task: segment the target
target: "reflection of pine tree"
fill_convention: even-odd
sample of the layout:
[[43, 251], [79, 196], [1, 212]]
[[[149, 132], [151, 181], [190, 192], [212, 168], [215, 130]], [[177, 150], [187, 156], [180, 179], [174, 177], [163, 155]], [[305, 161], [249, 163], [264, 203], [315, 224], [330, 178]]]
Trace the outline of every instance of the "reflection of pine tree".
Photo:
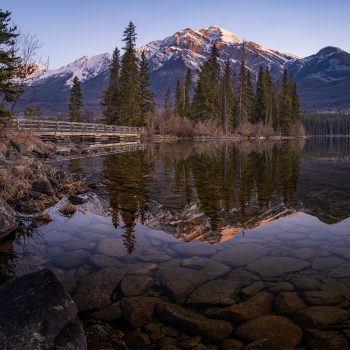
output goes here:
[[133, 254], [131, 253], [135, 250], [136, 238], [134, 224], [130, 224], [125, 227], [125, 233], [122, 235], [123, 239], [123, 244], [126, 249], [128, 253], [129, 254]]

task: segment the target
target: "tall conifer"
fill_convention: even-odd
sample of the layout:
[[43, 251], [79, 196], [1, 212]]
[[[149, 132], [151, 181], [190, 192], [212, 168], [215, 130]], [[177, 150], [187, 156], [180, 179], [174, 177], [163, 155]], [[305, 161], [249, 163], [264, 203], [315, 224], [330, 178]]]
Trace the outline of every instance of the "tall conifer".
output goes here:
[[15, 49], [15, 41], [19, 34], [18, 34], [16, 26], [11, 26], [11, 12], [0, 10], [0, 124], [7, 123], [11, 116], [11, 114], [6, 105], [14, 101], [19, 93], [22, 93], [16, 87], [13, 80], [20, 58], [16, 56]]
[[222, 124], [223, 128], [226, 133], [233, 127], [233, 121], [234, 101], [234, 97], [232, 81], [232, 72], [229, 60], [226, 63], [221, 85], [221, 114]]
[[70, 95], [69, 110], [69, 118], [71, 122], [80, 122], [81, 120], [81, 110], [83, 105], [82, 98], [82, 93], [79, 79], [76, 75], [73, 79], [73, 85], [71, 89]]
[[113, 53], [112, 59], [110, 65], [110, 76], [108, 84], [103, 94], [102, 100], [102, 104], [104, 107], [104, 111], [103, 111], [106, 123], [109, 124], [113, 124], [118, 123], [119, 103], [120, 99], [119, 95], [120, 91], [120, 84], [119, 80], [120, 70], [120, 53], [118, 48], [116, 47]]
[[120, 78], [120, 83], [119, 117], [120, 125], [138, 126], [142, 124], [141, 115], [141, 102], [140, 79], [138, 63], [135, 50], [136, 42], [136, 29], [134, 24], [131, 21], [124, 31], [124, 36], [123, 40], [125, 44], [124, 48], [124, 53], [122, 60]]
[[144, 51], [141, 54], [141, 58], [139, 68], [140, 75], [139, 80], [140, 78], [140, 111], [141, 109], [140, 124], [138, 125], [144, 125], [147, 118], [150, 114], [155, 112], [155, 96], [151, 90], [149, 89], [150, 85], [150, 74], [148, 65], [146, 57]]

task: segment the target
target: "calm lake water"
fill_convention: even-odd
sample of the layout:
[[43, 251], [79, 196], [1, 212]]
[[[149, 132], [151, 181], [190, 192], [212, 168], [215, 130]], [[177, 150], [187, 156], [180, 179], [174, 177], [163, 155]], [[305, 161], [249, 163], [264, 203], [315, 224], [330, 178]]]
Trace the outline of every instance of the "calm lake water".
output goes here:
[[[247, 300], [264, 290], [275, 296], [282, 291], [295, 292], [306, 306], [328, 305], [349, 311], [350, 286], [350, 140], [346, 138], [330, 139], [317, 138], [300, 141], [271, 143], [264, 142], [151, 144], [141, 150], [98, 157], [66, 161], [55, 164], [78, 174], [85, 174], [88, 182], [96, 181], [104, 185], [97, 192], [102, 199], [78, 211], [71, 218], [58, 214], [59, 204], [49, 211], [54, 221], [40, 227], [30, 226], [14, 240], [0, 245], [1, 274], [19, 275], [44, 268], [52, 269], [75, 299], [81, 311], [92, 311], [103, 308], [125, 296], [140, 295], [155, 296], [194, 308], [214, 318], [220, 318], [207, 311], [207, 307], [222, 307]], [[95, 278], [95, 290], [91, 287], [91, 294], [100, 293], [98, 272], [114, 268], [121, 271], [124, 279], [135, 275], [131, 289], [117, 281], [110, 281], [112, 294], [105, 303], [97, 303], [92, 295], [87, 306], [82, 299], [82, 289], [89, 291], [89, 283]], [[330, 291], [332, 296], [309, 297], [304, 291]], [[222, 298], [216, 296], [210, 281], [218, 281], [214, 288], [226, 290]], [[239, 289], [228, 292], [225, 286], [233, 281], [239, 282]], [[284, 314], [270, 305], [270, 313]], [[241, 335], [243, 342], [250, 342]], [[104, 280], [103, 288], [108, 289]]]

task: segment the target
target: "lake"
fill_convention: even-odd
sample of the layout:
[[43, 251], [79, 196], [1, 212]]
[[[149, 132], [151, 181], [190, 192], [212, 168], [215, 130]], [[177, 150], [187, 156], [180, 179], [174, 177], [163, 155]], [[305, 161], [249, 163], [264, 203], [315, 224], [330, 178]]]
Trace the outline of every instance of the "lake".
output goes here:
[[[62, 202], [49, 209], [53, 221], [41, 226], [28, 223], [21, 228], [15, 240], [9, 240], [0, 245], [1, 275], [19, 275], [45, 268], [52, 270], [75, 300], [83, 318], [93, 318], [121, 326], [128, 335], [135, 328], [148, 337], [136, 340], [142, 344], [160, 344], [165, 335], [157, 337], [158, 327], [152, 328], [148, 324], [157, 324], [147, 308], [135, 312], [133, 302], [127, 307], [128, 299], [154, 306], [157, 300], [168, 301], [212, 320], [214, 328], [219, 327], [216, 335], [200, 326], [194, 315], [174, 315], [174, 310], [158, 307], [155, 318], [166, 324], [184, 323], [165, 337], [174, 339], [171, 344], [184, 348], [181, 344], [191, 332], [188, 322], [198, 326], [198, 343], [223, 343], [230, 333], [233, 340], [247, 344], [259, 339], [259, 332], [270, 333], [287, 349], [300, 345], [310, 347], [307, 332], [300, 331], [311, 328], [332, 330], [329, 337], [342, 341], [350, 332], [348, 317], [350, 296], [350, 138], [311, 138], [304, 140], [275, 142], [257, 141], [252, 142], [164, 143], [144, 145], [141, 150], [55, 162], [59, 166], [100, 185], [89, 203], [83, 206], [70, 218], [57, 212]], [[219, 319], [234, 325], [234, 330], [220, 331]]]

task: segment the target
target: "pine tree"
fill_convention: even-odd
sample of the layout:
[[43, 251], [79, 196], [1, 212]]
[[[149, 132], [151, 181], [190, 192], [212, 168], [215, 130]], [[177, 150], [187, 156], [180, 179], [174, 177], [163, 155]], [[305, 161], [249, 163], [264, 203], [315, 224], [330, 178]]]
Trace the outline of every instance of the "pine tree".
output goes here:
[[110, 75], [109, 82], [103, 94], [102, 100], [102, 104], [104, 107], [104, 111], [103, 111], [106, 123], [109, 124], [114, 124], [118, 122], [119, 102], [119, 90], [120, 86], [119, 82], [120, 68], [120, 53], [118, 48], [115, 48], [112, 58], [110, 66]]
[[284, 134], [288, 134], [290, 127], [292, 123], [292, 100], [291, 93], [289, 76], [287, 70], [285, 70], [283, 76], [281, 87], [280, 103], [279, 111], [278, 126]]
[[239, 76], [238, 81], [238, 94], [237, 92], [238, 98], [238, 124], [243, 124], [243, 123], [248, 121], [249, 117], [247, 107], [247, 81], [248, 73], [247, 69], [245, 65], [245, 42], [243, 42], [242, 47], [242, 52], [241, 59]]
[[221, 78], [219, 62], [218, 61], [219, 53], [215, 44], [214, 44], [211, 51], [211, 57], [204, 64], [200, 73], [197, 85], [195, 90], [192, 107], [192, 118], [197, 121], [202, 120], [212, 119], [220, 121], [221, 117], [220, 108], [221, 104], [220, 93], [220, 82]]
[[178, 80], [176, 85], [175, 98], [175, 110], [176, 114], [182, 117], [184, 116], [184, 97], [183, 90], [184, 90], [179, 80]]
[[184, 115], [188, 118], [190, 118], [191, 111], [191, 107], [190, 94], [192, 86], [192, 78], [191, 69], [190, 71], [189, 67], [186, 73], [184, 87], [184, 93], [183, 91], [184, 97]]
[[149, 90], [150, 84], [150, 76], [149, 67], [147, 62], [146, 57], [144, 52], [141, 52], [141, 58], [139, 68], [140, 75], [139, 80], [140, 78], [140, 99], [141, 103], [140, 108], [141, 112], [140, 125], [144, 125], [147, 118], [150, 114], [155, 112], [155, 96], [152, 91]]
[[164, 119], [168, 119], [171, 117], [173, 108], [171, 100], [171, 92], [169, 87], [168, 87], [165, 94], [164, 98], [163, 107], [163, 117]]
[[221, 86], [221, 108], [222, 126], [226, 134], [233, 126], [234, 98], [232, 80], [232, 72], [229, 60], [227, 61], [222, 79]]
[[7, 107], [8, 103], [14, 102], [16, 98], [21, 92], [13, 83], [13, 78], [16, 72], [17, 65], [19, 64], [20, 58], [16, 56], [15, 49], [15, 43], [18, 36], [17, 27], [15, 26], [10, 26], [11, 16], [11, 12], [0, 10], [0, 124], [5, 124], [9, 121], [11, 114]]
[[124, 36], [123, 41], [125, 42], [124, 53], [122, 60], [120, 77], [119, 102], [119, 121], [121, 125], [138, 126], [142, 124], [141, 115], [141, 102], [140, 79], [138, 60], [136, 56], [135, 45], [136, 47], [136, 33], [134, 24], [131, 21], [124, 31]]
[[295, 124], [299, 124], [300, 122], [301, 117], [300, 114], [300, 104], [298, 95], [297, 90], [297, 86], [295, 82], [293, 81], [291, 81], [291, 96], [292, 104], [291, 102], [292, 114], [292, 123]]
[[79, 79], [76, 75], [73, 79], [73, 85], [71, 89], [70, 95], [69, 110], [69, 120], [73, 122], [80, 122], [81, 120], [81, 110], [83, 105], [82, 100], [82, 93]]
[[260, 66], [258, 76], [257, 82], [256, 93], [254, 103], [253, 115], [251, 121], [251, 122], [256, 123], [262, 122], [264, 120], [265, 116], [266, 105], [265, 104], [266, 101], [265, 96], [265, 81], [264, 70], [262, 66]]
[[264, 124], [270, 126], [272, 126], [274, 117], [275, 109], [274, 102], [275, 104], [275, 97], [274, 99], [275, 91], [273, 82], [272, 77], [268, 69], [269, 68], [266, 68], [264, 76], [265, 104], [265, 109]]
[[254, 101], [254, 89], [252, 81], [250, 72], [247, 69], [246, 75], [247, 73], [246, 82], [246, 91], [245, 95], [246, 97], [245, 104], [246, 116], [246, 120], [249, 120], [251, 117], [253, 113]]

